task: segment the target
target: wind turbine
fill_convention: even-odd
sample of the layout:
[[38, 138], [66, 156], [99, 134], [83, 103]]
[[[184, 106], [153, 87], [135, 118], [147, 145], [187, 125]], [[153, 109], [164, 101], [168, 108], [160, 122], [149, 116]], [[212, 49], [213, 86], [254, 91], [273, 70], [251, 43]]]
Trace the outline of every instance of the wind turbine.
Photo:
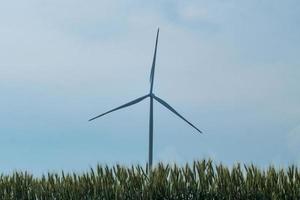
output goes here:
[[159, 32], [159, 27], [157, 31], [156, 40], [154, 54], [151, 71], [150, 76], [150, 89], [149, 93], [143, 96], [133, 100], [125, 104], [113, 109], [99, 115], [95, 117], [90, 119], [89, 121], [91, 121], [110, 113], [126, 107], [128, 107], [138, 103], [145, 99], [149, 97], [150, 99], [150, 107], [149, 126], [149, 168], [150, 170], [152, 166], [153, 156], [153, 99], [157, 101], [183, 120], [199, 132], [202, 133], [199, 129], [190, 122], [187, 120], [172, 107], [166, 102], [160, 98], [156, 96], [153, 92], [154, 77], [157, 49], [158, 40]]

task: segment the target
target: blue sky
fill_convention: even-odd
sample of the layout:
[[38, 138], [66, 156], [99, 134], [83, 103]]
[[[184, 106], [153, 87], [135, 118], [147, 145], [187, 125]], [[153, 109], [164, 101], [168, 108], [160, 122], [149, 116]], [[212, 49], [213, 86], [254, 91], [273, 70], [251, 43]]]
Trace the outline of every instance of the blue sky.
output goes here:
[[37, 0], [21, 1], [14, 0], [0, 2], [0, 122], [0, 171], [6, 173], [25, 169], [37, 174], [49, 171], [81, 171], [97, 164], [146, 164], [148, 152], [148, 128], [149, 102], [145, 101], [130, 108], [119, 111], [92, 122], [86, 121], [92, 117], [149, 92], [149, 79], [156, 29], [160, 27], [160, 33], [154, 89], [155, 93], [169, 103], [206, 134], [200, 135], [178, 118], [158, 104], [154, 104], [154, 161], [182, 163], [209, 157], [216, 161], [231, 165], [236, 162], [254, 163], [262, 167], [272, 164], [283, 166], [300, 163], [299, 151], [300, 147], [300, 70], [299, 65], [300, 37], [300, 1], [256, 1], [157, 1], [153, 2], [139, 1], [123, 1]]

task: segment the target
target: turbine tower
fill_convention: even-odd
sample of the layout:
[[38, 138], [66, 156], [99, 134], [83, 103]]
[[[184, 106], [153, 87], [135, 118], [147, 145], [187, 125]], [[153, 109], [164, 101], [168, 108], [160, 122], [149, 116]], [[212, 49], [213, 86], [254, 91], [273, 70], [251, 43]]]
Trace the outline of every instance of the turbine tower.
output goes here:
[[154, 53], [153, 59], [150, 76], [150, 89], [149, 93], [143, 96], [133, 100], [125, 104], [113, 109], [99, 115], [95, 117], [90, 119], [89, 121], [91, 121], [110, 113], [120, 109], [134, 105], [149, 97], [150, 99], [150, 105], [149, 126], [149, 158], [148, 165], [149, 163], [149, 168], [150, 170], [152, 166], [153, 156], [153, 99], [155, 100], [164, 106], [172, 112], [191, 126], [199, 132], [202, 133], [199, 129], [181, 115], [172, 107], [166, 102], [160, 98], [156, 96], [153, 92], [154, 77], [155, 69], [156, 58], [158, 41], [159, 32], [159, 28], [158, 27], [156, 38]]

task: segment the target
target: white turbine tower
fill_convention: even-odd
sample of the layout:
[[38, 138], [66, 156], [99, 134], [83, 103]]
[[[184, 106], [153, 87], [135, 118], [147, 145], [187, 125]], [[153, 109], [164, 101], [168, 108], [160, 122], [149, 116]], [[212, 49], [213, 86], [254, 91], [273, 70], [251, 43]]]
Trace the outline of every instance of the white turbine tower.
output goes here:
[[153, 99], [154, 99], [168, 109], [187, 123], [199, 132], [202, 133], [199, 129], [187, 120], [166, 102], [160, 98], [154, 95], [153, 91], [154, 77], [155, 69], [156, 57], [158, 40], [159, 32], [159, 27], [157, 31], [156, 40], [154, 54], [151, 71], [150, 78], [150, 90], [148, 94], [138, 98], [125, 104], [113, 109], [106, 112], [95, 117], [90, 119], [89, 121], [91, 121], [103, 116], [114, 111], [130, 106], [136, 104], [149, 97], [150, 99], [150, 108], [149, 129], [149, 160], [148, 165], [149, 163], [149, 168], [150, 170], [152, 166], [153, 156]]

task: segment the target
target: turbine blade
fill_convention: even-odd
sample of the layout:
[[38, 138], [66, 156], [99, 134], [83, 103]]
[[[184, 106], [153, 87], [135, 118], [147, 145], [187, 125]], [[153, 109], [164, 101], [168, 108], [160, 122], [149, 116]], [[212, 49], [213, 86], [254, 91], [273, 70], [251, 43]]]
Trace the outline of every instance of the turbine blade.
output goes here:
[[181, 115], [173, 108], [166, 102], [158, 97], [154, 95], [153, 94], [153, 98], [163, 105], [164, 106], [171, 111], [176, 115], [179, 117], [187, 123], [194, 128], [199, 132], [202, 133], [202, 131], [201, 131], [195, 126], [190, 122], [187, 120]]
[[140, 102], [141, 101], [150, 96], [149, 95], [149, 94], [146, 95], [141, 97], [127, 103], [118, 107], [108, 111], [97, 116], [93, 118], [89, 119], [89, 121], [91, 121], [98, 118], [110, 113], [117, 110], [133, 105]]
[[153, 59], [151, 71], [150, 78], [150, 85], [151, 83], [150, 89], [150, 93], [152, 92], [153, 88], [154, 77], [155, 69], [156, 57], [157, 49], [158, 39], [159, 33], [159, 29], [158, 27], [157, 33], [155, 47]]

